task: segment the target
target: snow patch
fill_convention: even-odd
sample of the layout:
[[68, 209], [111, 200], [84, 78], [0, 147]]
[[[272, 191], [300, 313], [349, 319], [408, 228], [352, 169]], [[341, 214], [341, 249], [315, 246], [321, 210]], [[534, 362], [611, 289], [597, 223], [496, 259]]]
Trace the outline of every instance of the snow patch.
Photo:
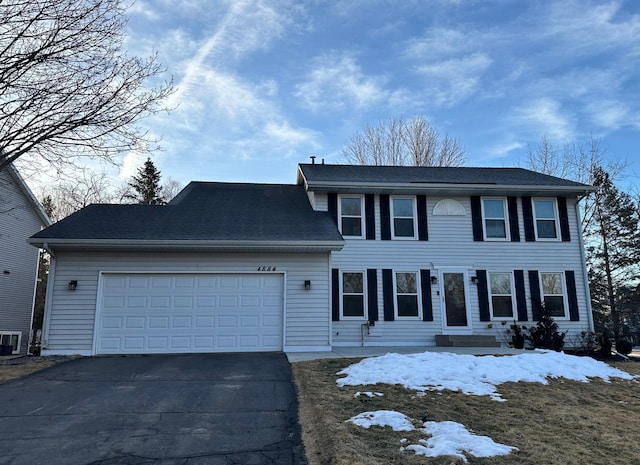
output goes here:
[[390, 353], [383, 356], [367, 358], [342, 370], [336, 374], [347, 376], [337, 380], [338, 386], [374, 385], [380, 383], [401, 385], [407, 388], [422, 392], [429, 390], [445, 390], [460, 391], [468, 395], [489, 396], [496, 401], [505, 401], [497, 391], [497, 385], [508, 382], [535, 382], [547, 384], [549, 378], [562, 378], [584, 382], [588, 382], [590, 378], [600, 378], [608, 382], [610, 378], [635, 379], [630, 374], [588, 357], [571, 356], [560, 352], [537, 350], [517, 355], [505, 356], [481, 356], [427, 352], [415, 354], [402, 354]]
[[415, 429], [410, 419], [403, 414], [398, 412], [386, 410], [379, 410], [381, 411], [368, 412], [364, 412], [346, 421], [348, 421], [367, 429], [373, 426], [378, 426], [382, 427], [389, 426], [395, 431], [412, 431]]

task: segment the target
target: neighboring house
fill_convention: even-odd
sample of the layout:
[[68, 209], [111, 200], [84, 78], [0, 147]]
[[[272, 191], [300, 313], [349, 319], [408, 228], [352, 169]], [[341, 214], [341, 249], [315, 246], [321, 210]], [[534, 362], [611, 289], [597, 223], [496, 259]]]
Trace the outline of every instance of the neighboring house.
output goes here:
[[53, 251], [43, 339], [44, 353], [112, 354], [123, 353], [329, 350], [333, 346], [394, 346], [445, 343], [444, 336], [484, 336], [495, 341], [503, 322], [534, 322], [544, 301], [561, 327], [575, 335], [593, 328], [577, 200], [593, 190], [590, 186], [517, 168], [426, 168], [300, 164], [297, 185], [240, 184], [192, 182], [166, 206], [118, 205], [92, 205], [33, 236], [30, 243]]
[[26, 240], [35, 232], [52, 223], [22, 178], [14, 167], [10, 165], [0, 172], [0, 341], [2, 345], [13, 345], [13, 354], [26, 354], [30, 335], [39, 257], [39, 250], [29, 245]]

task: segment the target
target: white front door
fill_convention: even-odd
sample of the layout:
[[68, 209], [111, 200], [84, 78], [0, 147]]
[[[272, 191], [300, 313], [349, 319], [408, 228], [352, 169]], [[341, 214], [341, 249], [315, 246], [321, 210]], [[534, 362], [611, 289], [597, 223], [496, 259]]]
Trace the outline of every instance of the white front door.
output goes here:
[[443, 321], [443, 334], [472, 334], [471, 319], [468, 295], [468, 274], [466, 270], [440, 270], [439, 276], [440, 288], [440, 293], [442, 301]]

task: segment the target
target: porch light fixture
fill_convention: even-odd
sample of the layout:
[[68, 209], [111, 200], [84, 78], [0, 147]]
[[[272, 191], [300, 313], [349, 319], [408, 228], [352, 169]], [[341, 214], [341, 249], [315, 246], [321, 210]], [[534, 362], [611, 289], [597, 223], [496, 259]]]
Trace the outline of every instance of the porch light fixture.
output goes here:
[[305, 280], [304, 283], [304, 289], [307, 290], [307, 291], [311, 289], [311, 281], [309, 280]]
[[478, 279], [477, 276], [472, 276], [471, 278], [471, 282], [472, 284], [476, 284], [478, 283]]
[[76, 281], [78, 280], [73, 280], [68, 282], [68, 288], [71, 292], [72, 291], [76, 290], [78, 282]]
[[435, 285], [436, 284], [438, 283], [438, 279], [437, 276], [431, 276], [430, 278], [431, 284]]

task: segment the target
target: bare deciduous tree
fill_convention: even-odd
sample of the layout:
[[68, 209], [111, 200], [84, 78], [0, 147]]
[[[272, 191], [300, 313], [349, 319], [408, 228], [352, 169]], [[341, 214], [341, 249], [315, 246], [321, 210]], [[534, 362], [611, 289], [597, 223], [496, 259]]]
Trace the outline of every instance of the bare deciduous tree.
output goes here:
[[458, 141], [447, 135], [442, 138], [438, 130], [423, 116], [417, 116], [408, 121], [400, 117], [383, 121], [377, 126], [366, 126], [364, 130], [354, 135], [342, 151], [343, 156], [347, 162], [360, 165], [429, 166], [462, 166], [465, 162], [465, 151]]
[[121, 0], [1, 0], [0, 5], [0, 170], [24, 155], [35, 161], [45, 160], [58, 168], [83, 156], [113, 161], [116, 155], [133, 150], [152, 150], [154, 143], [136, 124], [143, 118], [161, 110], [161, 103], [172, 91], [171, 81], [155, 87], [145, 87], [148, 81], [159, 76], [163, 71], [155, 55], [144, 58], [128, 55], [123, 46], [126, 7]]

